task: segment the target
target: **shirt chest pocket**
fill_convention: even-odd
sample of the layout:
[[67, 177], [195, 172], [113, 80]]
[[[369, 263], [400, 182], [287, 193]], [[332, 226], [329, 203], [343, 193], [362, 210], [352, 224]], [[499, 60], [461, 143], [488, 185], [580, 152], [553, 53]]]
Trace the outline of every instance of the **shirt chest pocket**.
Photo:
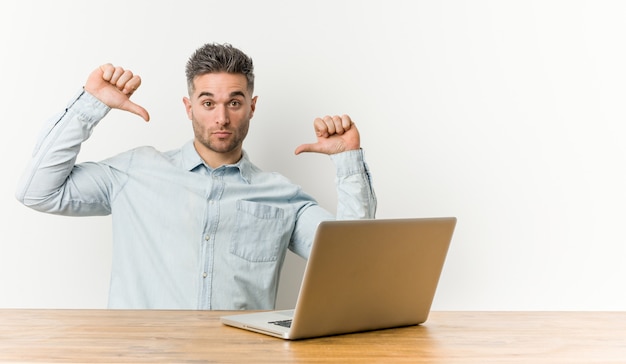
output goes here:
[[244, 200], [238, 200], [237, 205], [235, 227], [230, 245], [230, 252], [235, 255], [252, 262], [267, 262], [276, 261], [282, 253], [283, 246], [287, 246], [293, 226], [292, 219], [285, 210], [277, 207]]

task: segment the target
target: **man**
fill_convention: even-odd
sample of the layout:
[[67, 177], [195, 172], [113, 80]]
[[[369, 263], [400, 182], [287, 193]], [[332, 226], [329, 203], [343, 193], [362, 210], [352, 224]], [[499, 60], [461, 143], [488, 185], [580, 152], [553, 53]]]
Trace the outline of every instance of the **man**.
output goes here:
[[139, 147], [100, 162], [74, 164], [82, 142], [87, 140], [96, 124], [113, 108], [132, 112], [149, 121], [149, 112], [129, 99], [141, 84], [140, 77], [125, 69], [107, 63], [93, 71], [79, 95], [71, 101], [61, 116], [53, 121], [38, 144], [15, 196], [24, 204], [39, 211], [73, 216], [112, 215], [113, 229], [113, 256], [109, 298], [109, 308], [210, 309], [272, 309], [275, 304], [279, 275], [287, 249], [307, 259], [317, 226], [322, 220], [375, 218], [376, 200], [360, 145], [359, 132], [349, 116], [328, 116], [313, 120], [318, 142], [298, 146], [295, 153], [314, 152], [329, 154], [336, 167], [338, 199], [337, 217], [321, 208], [315, 200], [281, 175], [262, 171], [251, 163], [242, 146], [255, 110], [253, 62], [246, 54], [228, 44], [205, 44], [190, 57], [186, 69], [189, 96], [182, 99], [194, 132], [194, 139], [176, 150], [161, 152], [151, 147]]

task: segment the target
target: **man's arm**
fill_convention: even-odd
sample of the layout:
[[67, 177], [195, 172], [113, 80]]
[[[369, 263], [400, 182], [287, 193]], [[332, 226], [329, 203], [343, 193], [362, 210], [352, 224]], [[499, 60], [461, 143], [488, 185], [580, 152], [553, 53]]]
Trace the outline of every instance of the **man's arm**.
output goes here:
[[336, 168], [338, 200], [337, 219], [355, 219], [374, 218], [377, 204], [369, 169], [364, 159], [360, 144], [360, 135], [356, 126], [349, 116], [344, 114], [314, 119], [314, 127], [318, 142], [309, 144], [303, 144], [296, 148], [295, 155], [304, 152], [316, 152], [330, 155]]
[[103, 215], [109, 213], [106, 171], [97, 163], [86, 163], [76, 166], [74, 165], [82, 143], [89, 138], [95, 125], [106, 115], [112, 107], [133, 112], [147, 120], [149, 116], [145, 109], [129, 101], [129, 97], [140, 84], [140, 79], [128, 71], [108, 64], [100, 67], [92, 72], [82, 92], [72, 100], [60, 117], [51, 119], [35, 148], [34, 154], [23, 175], [16, 192], [16, 198], [25, 205], [44, 212], [71, 215]]
[[[360, 135], [355, 125], [347, 115], [314, 119], [314, 126], [317, 137], [317, 143], [299, 145], [295, 152], [297, 154], [304, 152], [316, 152], [330, 155], [336, 169], [337, 205], [336, 219], [340, 220], [353, 219], [370, 219], [375, 218], [377, 202], [369, 169], [364, 159], [363, 152], [360, 146]], [[290, 248], [297, 254], [305, 258], [308, 257], [317, 226], [321, 221], [334, 218], [331, 214], [316, 204], [304, 209], [298, 217]]]
[[337, 205], [336, 219], [346, 220], [349, 219], [374, 219], [377, 206], [377, 201], [372, 181], [372, 177], [368, 166], [365, 160], [362, 148], [357, 150], [352, 150], [330, 155], [331, 159], [334, 163], [336, 171]]
[[92, 201], [103, 200], [94, 196], [89, 192], [98, 188], [88, 188], [84, 185], [89, 182], [94, 186], [100, 178], [88, 177], [97, 175], [94, 170], [96, 166], [87, 163], [84, 168], [75, 167], [75, 163], [82, 144], [90, 136], [95, 125], [109, 112], [110, 108], [88, 93], [83, 90], [77, 97], [72, 100], [61, 115], [49, 120], [36, 146], [33, 154], [20, 180], [16, 194], [16, 198], [25, 205], [39, 211], [57, 214], [72, 215], [104, 215], [108, 212], [101, 210], [88, 212], [83, 209], [81, 201], [88, 199]]

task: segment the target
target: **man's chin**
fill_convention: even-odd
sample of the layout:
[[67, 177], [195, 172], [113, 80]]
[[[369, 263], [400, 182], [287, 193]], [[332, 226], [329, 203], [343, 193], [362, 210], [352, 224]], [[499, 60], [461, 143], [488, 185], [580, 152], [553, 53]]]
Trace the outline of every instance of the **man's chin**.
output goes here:
[[232, 145], [231, 143], [212, 143], [207, 147], [211, 150], [217, 153], [226, 154], [235, 152], [237, 149], [237, 147]]

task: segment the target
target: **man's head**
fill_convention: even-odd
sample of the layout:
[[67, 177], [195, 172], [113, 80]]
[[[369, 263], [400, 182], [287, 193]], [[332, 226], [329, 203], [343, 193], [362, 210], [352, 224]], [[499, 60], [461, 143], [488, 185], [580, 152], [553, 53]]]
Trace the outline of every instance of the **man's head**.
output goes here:
[[201, 157], [211, 168], [216, 168], [222, 165], [235, 163], [242, 157], [242, 145], [248, 131], [250, 120], [254, 114], [257, 97], [252, 95], [254, 84], [253, 64], [251, 59], [241, 51], [229, 45], [207, 44], [198, 49], [189, 59], [186, 69], [189, 97], [184, 97], [183, 101], [188, 116], [192, 123], [194, 134], [194, 146]]
[[209, 73], [222, 73], [220, 72], [245, 75], [247, 82], [248, 93], [252, 96], [254, 88], [254, 69], [252, 59], [240, 50], [229, 44], [224, 44], [208, 43], [197, 49], [188, 60], [186, 67], [186, 74], [188, 90], [190, 97], [193, 93], [195, 88], [194, 81], [197, 76]]

